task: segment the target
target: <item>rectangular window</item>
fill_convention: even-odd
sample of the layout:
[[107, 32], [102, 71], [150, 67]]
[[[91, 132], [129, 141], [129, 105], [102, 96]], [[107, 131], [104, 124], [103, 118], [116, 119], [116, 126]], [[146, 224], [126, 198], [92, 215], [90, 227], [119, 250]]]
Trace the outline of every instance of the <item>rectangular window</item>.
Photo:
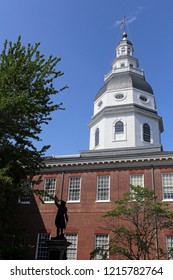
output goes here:
[[78, 235], [76, 234], [65, 234], [65, 236], [68, 242], [72, 243], [71, 244], [67, 249], [67, 259], [70, 260], [76, 260], [77, 258], [77, 251]]
[[98, 253], [95, 257], [96, 260], [107, 259], [109, 258], [109, 235], [105, 234], [96, 234], [95, 237], [95, 249], [98, 249]]
[[173, 236], [168, 236], [166, 237], [166, 241], [167, 255], [168, 259], [172, 259], [173, 261]]
[[44, 190], [46, 193], [46, 194], [43, 199], [45, 203], [46, 202], [48, 203], [50, 202], [54, 202], [54, 198], [56, 189], [56, 179], [54, 178], [46, 178], [44, 181]]
[[163, 199], [169, 200], [173, 200], [173, 173], [163, 173], [162, 176], [162, 185], [163, 195]]
[[24, 180], [22, 183], [22, 196], [19, 197], [18, 203], [23, 204], [30, 204], [31, 198], [31, 194], [32, 184], [31, 180], [27, 179], [29, 180]]
[[81, 182], [81, 178], [79, 177], [70, 177], [69, 179], [68, 194], [68, 202], [79, 202], [80, 200], [80, 196]]
[[36, 254], [35, 259], [40, 260], [48, 260], [48, 248], [47, 241], [51, 239], [50, 234], [46, 233], [38, 233], [37, 243], [36, 250]]
[[144, 186], [144, 175], [142, 174], [131, 174], [130, 177], [130, 185], [137, 186], [145, 187]]
[[97, 179], [97, 191], [96, 200], [99, 201], [109, 201], [110, 199], [110, 176], [98, 176]]

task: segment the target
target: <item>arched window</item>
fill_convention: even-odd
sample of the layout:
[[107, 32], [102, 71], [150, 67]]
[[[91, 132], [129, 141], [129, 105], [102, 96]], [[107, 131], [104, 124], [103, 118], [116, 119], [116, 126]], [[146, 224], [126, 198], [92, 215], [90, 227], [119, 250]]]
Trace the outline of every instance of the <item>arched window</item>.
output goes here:
[[97, 128], [95, 132], [95, 146], [98, 146], [99, 144], [99, 128]]
[[143, 140], [146, 142], [150, 142], [151, 140], [151, 135], [150, 126], [146, 123], [144, 124], [143, 125]]
[[115, 123], [115, 133], [123, 133], [124, 131], [124, 125], [122, 121], [119, 121]]

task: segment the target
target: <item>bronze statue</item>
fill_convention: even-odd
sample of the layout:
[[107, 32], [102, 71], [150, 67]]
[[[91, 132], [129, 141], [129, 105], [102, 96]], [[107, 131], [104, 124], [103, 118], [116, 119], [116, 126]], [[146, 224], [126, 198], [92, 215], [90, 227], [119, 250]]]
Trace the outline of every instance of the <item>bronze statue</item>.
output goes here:
[[55, 224], [57, 228], [57, 237], [55, 238], [63, 238], [64, 236], [64, 230], [66, 227], [66, 223], [68, 222], [68, 218], [67, 211], [66, 202], [62, 200], [58, 200], [58, 199], [55, 195], [55, 203], [58, 209], [57, 214], [55, 220]]

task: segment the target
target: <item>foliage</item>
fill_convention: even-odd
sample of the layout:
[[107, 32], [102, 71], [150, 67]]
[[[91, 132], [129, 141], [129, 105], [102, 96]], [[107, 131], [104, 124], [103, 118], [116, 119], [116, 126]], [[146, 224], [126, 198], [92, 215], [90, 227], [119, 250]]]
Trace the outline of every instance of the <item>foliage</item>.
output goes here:
[[98, 258], [102, 260], [108, 260], [108, 249], [106, 249], [103, 247], [98, 247], [94, 249], [90, 254], [90, 259], [93, 259]]
[[152, 190], [151, 190], [137, 186], [138, 187], [131, 186], [131, 192], [124, 193], [123, 197], [115, 202], [116, 206], [113, 210], [107, 212], [104, 217], [109, 220], [109, 225], [112, 232], [112, 238], [110, 242], [110, 254], [122, 256], [126, 259], [135, 260], [158, 259], [166, 257], [166, 253], [159, 243], [158, 234], [163, 233], [164, 230], [169, 229], [173, 229], [173, 213], [169, 210], [167, 205], [157, 202], [157, 198]]
[[44, 166], [43, 157], [49, 146], [43, 146], [39, 151], [34, 143], [41, 141], [40, 135], [43, 124], [47, 124], [51, 119], [51, 113], [58, 109], [62, 109], [61, 104], [54, 104], [52, 96], [56, 95], [61, 91], [66, 88], [66, 86], [58, 90], [55, 87], [55, 81], [64, 73], [56, 70], [58, 64], [61, 59], [50, 55], [47, 60], [44, 55], [39, 50], [40, 42], [33, 45], [22, 46], [20, 36], [15, 43], [5, 41], [2, 52], [0, 55], [0, 227], [3, 231], [0, 230], [0, 235], [5, 232], [9, 232], [9, 228], [10, 222], [15, 214], [15, 207], [17, 203], [19, 195], [22, 195], [23, 188], [22, 183], [29, 175], [31, 180], [34, 175], [40, 168]]
[[0, 180], [8, 183], [12, 181], [15, 182], [27, 174], [32, 174], [42, 163], [42, 156], [48, 147], [49, 146], [44, 146], [39, 152], [33, 144], [33, 140], [37, 141], [41, 140], [39, 136], [42, 130], [42, 125], [47, 123], [51, 118], [50, 114], [61, 106], [61, 104], [54, 104], [50, 97], [60, 92], [54, 88], [53, 81], [58, 77], [62, 75], [61, 71], [56, 71], [55, 68], [60, 59], [51, 56], [46, 60], [43, 54], [42, 55], [38, 49], [40, 44], [38, 43], [33, 46], [29, 43], [27, 47], [21, 45], [21, 38], [19, 37], [16, 43], [5, 41], [3, 49], [0, 58]]

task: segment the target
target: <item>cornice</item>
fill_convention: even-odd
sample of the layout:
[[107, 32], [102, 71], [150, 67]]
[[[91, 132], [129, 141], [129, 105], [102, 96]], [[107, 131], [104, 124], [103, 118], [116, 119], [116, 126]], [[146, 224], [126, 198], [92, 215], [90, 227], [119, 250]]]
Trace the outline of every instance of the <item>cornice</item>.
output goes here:
[[97, 170], [120, 169], [139, 168], [160, 167], [173, 167], [173, 152], [162, 152], [146, 153], [126, 154], [111, 154], [108, 152], [97, 153], [93, 154], [92, 152], [88, 151], [88, 153], [86, 152], [81, 153], [80, 155], [64, 157], [49, 157], [45, 159], [46, 169], [42, 170], [41, 173], [50, 172], [48, 173], [55, 172], [84, 171], [91, 170], [89, 171]]
[[141, 114], [141, 111], [143, 115], [149, 116], [157, 119], [161, 119], [161, 117], [157, 115], [157, 111], [153, 110], [149, 108], [143, 107], [139, 105], [135, 104], [137, 105], [132, 104], [126, 105], [128, 104], [122, 104], [124, 105], [108, 106], [104, 107], [103, 109], [94, 116], [92, 118], [89, 124], [88, 125], [90, 128], [95, 122], [99, 121], [97, 120], [106, 116], [115, 115], [115, 109], [116, 111], [116, 115], [121, 113], [125, 111], [127, 112], [125, 113], [137, 113]]

